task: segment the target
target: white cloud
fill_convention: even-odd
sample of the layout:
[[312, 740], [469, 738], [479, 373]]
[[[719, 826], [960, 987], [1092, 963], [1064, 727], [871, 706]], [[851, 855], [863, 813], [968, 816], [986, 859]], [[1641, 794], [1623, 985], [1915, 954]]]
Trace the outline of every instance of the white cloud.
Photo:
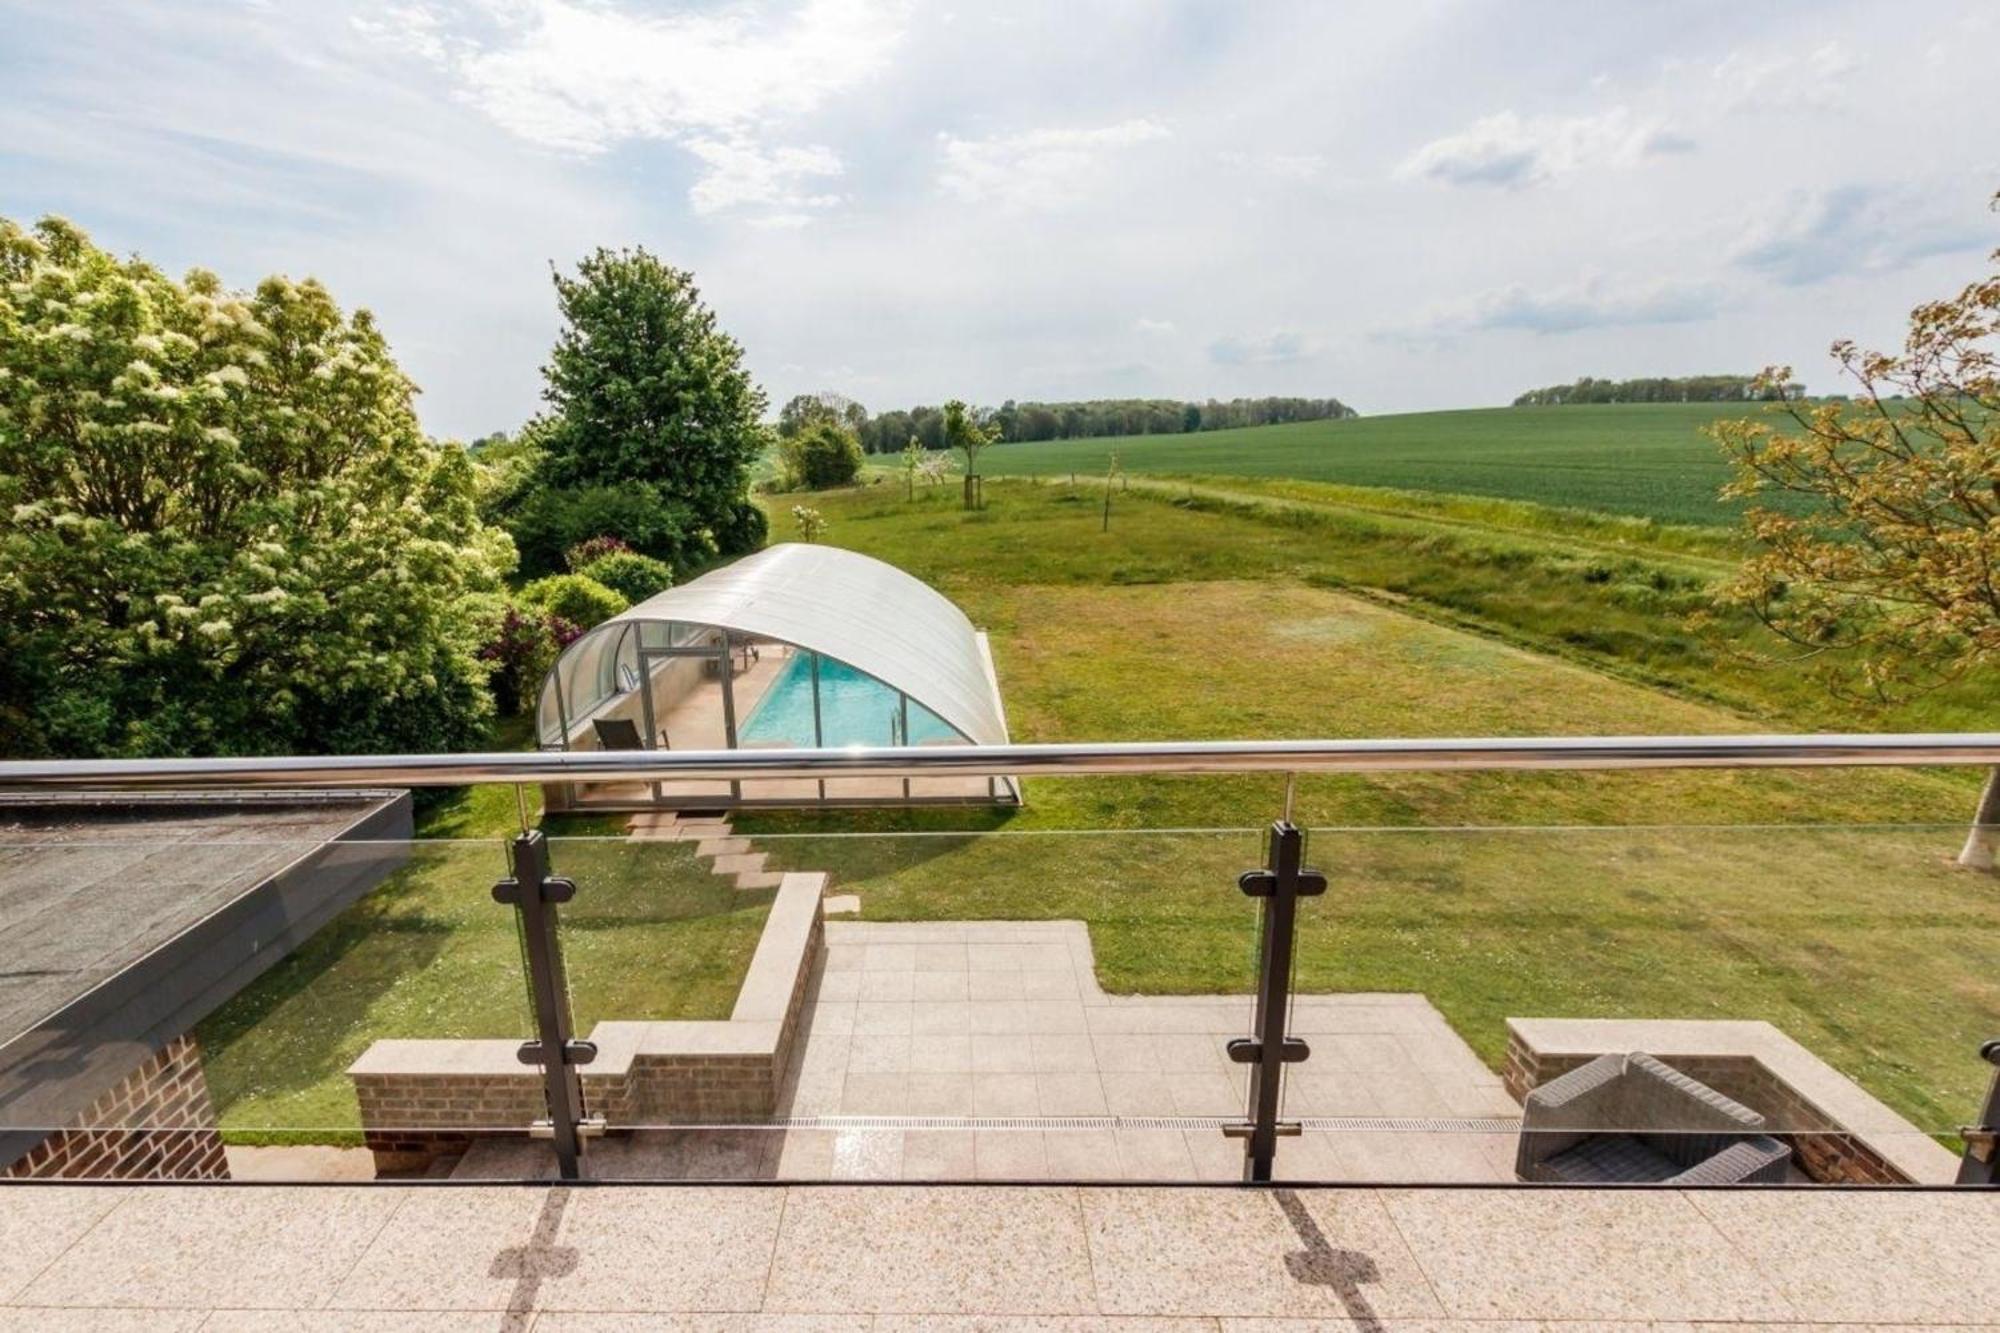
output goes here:
[[681, 144], [706, 168], [689, 193], [699, 215], [740, 207], [779, 208], [780, 225], [838, 200], [803, 188], [806, 178], [840, 175], [842, 163], [829, 146], [772, 146], [784, 126], [884, 72], [903, 34], [903, 10], [884, 0], [808, 0], [785, 12], [743, 7], [652, 15], [589, 0], [464, 0], [450, 8], [398, 2], [355, 20], [357, 29], [401, 52], [419, 57], [448, 72], [455, 94], [518, 138], [545, 148], [592, 157], [630, 140]]
[[1316, 348], [1307, 336], [1295, 330], [1279, 330], [1258, 338], [1223, 337], [1210, 344], [1207, 350], [1211, 362], [1224, 366], [1278, 365], [1306, 360], [1316, 355]]
[[1966, 209], [1952, 219], [1938, 216], [1936, 203], [1910, 190], [1853, 184], [1823, 190], [1794, 193], [1781, 201], [1767, 216], [1749, 225], [1730, 257], [1737, 264], [1790, 286], [1806, 285], [1841, 275], [1894, 271], [1935, 255], [1984, 249], [1999, 240], [1992, 225], [1980, 225]]
[[690, 201], [697, 213], [706, 214], [750, 204], [784, 210], [778, 217], [804, 219], [804, 210], [826, 209], [841, 202], [838, 194], [811, 190], [806, 182], [840, 176], [844, 168], [838, 156], [824, 146], [764, 148], [747, 140], [696, 139], [688, 144], [689, 150], [706, 168], [690, 191]]
[[1462, 132], [1427, 143], [1403, 161], [1394, 173], [1401, 179], [1431, 179], [1454, 185], [1523, 187], [1595, 167], [1629, 167], [1650, 156], [1692, 149], [1693, 142], [1658, 120], [1635, 118], [1625, 107], [1616, 107], [1595, 116], [1561, 117], [1523, 117], [1510, 110], [1479, 119]]
[[1731, 110], [1816, 108], [1834, 105], [1845, 92], [1844, 82], [1858, 65], [1838, 41], [1829, 41], [1802, 55], [1789, 50], [1772, 53], [1733, 51], [1709, 71], [1726, 106]]
[[1146, 335], [1159, 336], [1171, 335], [1176, 332], [1177, 327], [1172, 320], [1156, 319], [1142, 316], [1136, 319], [1133, 326], [1135, 331]]
[[1154, 121], [1141, 118], [1095, 128], [1049, 128], [979, 139], [960, 138], [947, 133], [939, 136], [942, 164], [938, 185], [949, 195], [970, 203], [998, 199], [1029, 207], [1068, 202], [1088, 186], [1090, 177], [1107, 159], [1127, 149], [1170, 137], [1168, 129]]
[[1630, 284], [1592, 276], [1577, 284], [1538, 290], [1517, 283], [1482, 293], [1465, 302], [1440, 310], [1417, 334], [1434, 337], [1484, 331], [1516, 331], [1540, 334], [1567, 334], [1586, 330], [1695, 322], [1714, 316], [1726, 303], [1721, 289], [1710, 283], [1663, 280]]

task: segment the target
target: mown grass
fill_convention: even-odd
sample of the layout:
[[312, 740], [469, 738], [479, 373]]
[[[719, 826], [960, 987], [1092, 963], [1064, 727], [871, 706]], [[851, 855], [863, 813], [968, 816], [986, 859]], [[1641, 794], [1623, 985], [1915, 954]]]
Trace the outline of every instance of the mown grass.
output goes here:
[[1729, 525], [1737, 512], [1717, 499], [1729, 468], [1702, 426], [1762, 410], [1753, 404], [1625, 404], [1619, 405], [1482, 409], [1391, 415], [1167, 436], [1144, 436], [1006, 444], [986, 451], [980, 469], [989, 475], [1102, 476], [1112, 451], [1128, 471], [1284, 478], [1406, 490], [1499, 497], [1695, 525]]
[[[1973, 793], [1965, 775], [1875, 770], [1756, 772], [1389, 774], [1301, 779], [1295, 805], [1336, 888], [1310, 910], [1298, 981], [1303, 990], [1423, 990], [1487, 1059], [1498, 1059], [1507, 1015], [1747, 1017], [1772, 1020], [1926, 1127], [1944, 1129], [1969, 1109], [1984, 1077], [1975, 1046], [2000, 1020], [2000, 990], [1989, 963], [2000, 943], [2000, 896], [1947, 864]], [[832, 541], [887, 558], [942, 587], [991, 633], [1016, 739], [1695, 733], [1758, 730], [1805, 714], [1835, 726], [1856, 723], [1819, 692], [1771, 672], [1751, 673], [1675, 626], [1671, 598], [1697, 599], [1709, 559], [1682, 551], [1576, 549], [1559, 521], [1528, 531], [1312, 501], [1275, 515], [1268, 496], [1122, 492], [1106, 535], [1094, 501], [1060, 486], [994, 482], [985, 512], [968, 516], [942, 495], [910, 503], [874, 488], [820, 497]], [[1080, 918], [1090, 923], [1101, 977], [1114, 990], [1239, 993], [1247, 984], [1254, 917], [1232, 880], [1257, 854], [1255, 834], [1183, 834], [1173, 829], [1258, 826], [1281, 809], [1277, 779], [1034, 779], [1022, 812], [755, 817], [744, 823], [785, 866], [829, 870], [871, 918]], [[1486, 825], [1563, 827], [1467, 833]], [[1561, 657], [1522, 645], [1563, 644]]]

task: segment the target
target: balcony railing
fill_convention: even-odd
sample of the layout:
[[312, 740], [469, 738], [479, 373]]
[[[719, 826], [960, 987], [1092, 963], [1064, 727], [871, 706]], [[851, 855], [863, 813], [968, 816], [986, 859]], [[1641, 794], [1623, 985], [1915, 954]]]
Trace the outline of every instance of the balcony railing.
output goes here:
[[[1995, 1179], [1989, 1037], [2000, 1032], [2000, 913], [1988, 878], [1951, 868], [1964, 826], [1825, 824], [1590, 827], [1313, 827], [1294, 805], [1296, 780], [1312, 774], [2000, 766], [2000, 734], [1200, 742], [929, 748], [2, 762], [0, 926], [25, 977], [0, 1039], [0, 1150], [16, 1175], [195, 1175], [293, 1169], [302, 1144], [393, 1172], [476, 1175], [1182, 1179], [1990, 1185]], [[944, 776], [1267, 778], [1231, 794], [1231, 827], [1186, 829], [1013, 827], [989, 811], [971, 831], [880, 830], [864, 820], [661, 812], [533, 830], [527, 788], [546, 785]], [[506, 839], [414, 840], [393, 824], [394, 789], [486, 784], [520, 786], [520, 830]], [[285, 822], [312, 803], [351, 799], [362, 813], [335, 832]]]

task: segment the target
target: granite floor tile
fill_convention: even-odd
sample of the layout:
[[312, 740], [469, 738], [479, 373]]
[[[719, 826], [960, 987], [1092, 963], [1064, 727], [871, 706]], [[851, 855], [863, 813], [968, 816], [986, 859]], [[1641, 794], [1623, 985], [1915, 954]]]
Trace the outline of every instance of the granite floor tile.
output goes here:
[[1090, 1037], [1081, 1033], [1041, 1033], [1031, 1034], [1031, 1045], [1036, 1073], [1079, 1072], [1095, 1073], [1098, 1069], [1097, 1056]]
[[1449, 1191], [1391, 1190], [1381, 1196], [1451, 1316], [1463, 1318], [1783, 1320], [1794, 1315], [1791, 1307], [1730, 1241], [1681, 1194], [1657, 1191]]
[[968, 1181], [976, 1178], [976, 1162], [974, 1148], [974, 1132], [969, 1130], [911, 1130], [904, 1134], [901, 1174], [903, 1179], [914, 1181]]
[[1017, 1001], [1024, 998], [1020, 974], [1013, 971], [973, 971], [966, 977], [968, 998], [974, 1001]]
[[1033, 1074], [1002, 1073], [996, 1074], [974, 1073], [974, 1113], [982, 1117], [999, 1116], [1032, 1116], [1040, 1114], [1036, 1078]]
[[861, 965], [863, 970], [871, 972], [888, 971], [911, 971], [915, 969], [916, 945], [904, 943], [882, 943], [866, 945]]
[[1043, 1179], [1047, 1173], [1045, 1134], [1038, 1130], [977, 1130], [975, 1134], [975, 1172], [978, 1179], [990, 1181], [1017, 1181]]
[[1104, 1092], [1108, 1114], [1130, 1116], [1166, 1116], [1176, 1114], [1173, 1098], [1171, 1076], [1155, 1073], [1104, 1072], [1099, 1077]]
[[1035, 1069], [1031, 1036], [1025, 1034], [972, 1033], [969, 1039], [974, 1071], [980, 1073], [1032, 1073]]
[[970, 1032], [970, 1004], [963, 1000], [928, 1000], [915, 1003], [912, 1013], [912, 1034], [920, 1036], [939, 1033], [964, 1035]]
[[297, 1189], [166, 1188], [133, 1190], [14, 1296], [22, 1305], [90, 1305], [111, 1307], [305, 1309], [321, 1305], [409, 1195], [374, 1186]]
[[1827, 1193], [1691, 1192], [1684, 1196], [1780, 1291], [1801, 1318], [1834, 1321], [1937, 1323], [1992, 1321], [2000, 1282], [2000, 1197], [1990, 1194], [1902, 1193], [1886, 1190]]
[[1097, 1314], [1086, 1247], [1073, 1190], [934, 1187], [926, 1190], [869, 1190], [836, 1188], [793, 1191], [785, 1210], [763, 1308], [770, 1312], [962, 1314], [1002, 1311], [1019, 1314]]
[[817, 984], [815, 1003], [858, 1000], [862, 987], [863, 975], [858, 969], [838, 972], [822, 972]]
[[707, 1314], [642, 1314], [564, 1311], [543, 1313], [533, 1323], [533, 1333], [870, 1333], [874, 1321], [866, 1315], [777, 1315], [754, 1313]]
[[906, 1114], [913, 1116], [942, 1116], [965, 1117], [973, 1113], [973, 1075], [968, 1072], [950, 1073], [913, 1073], [908, 1077]]
[[895, 1034], [861, 1033], [850, 1040], [847, 1068], [850, 1074], [877, 1073], [906, 1073], [910, 1070], [913, 1038], [909, 1033]]
[[910, 1002], [873, 1002], [864, 1000], [856, 1003], [853, 1032], [856, 1036], [890, 1034], [907, 1036], [912, 1030], [914, 1004]]
[[1154, 1181], [1185, 1181], [1193, 1178], [1193, 1165], [1182, 1131], [1173, 1129], [1135, 1129], [1121, 1128], [1115, 1131], [1120, 1173], [1124, 1179]]
[[1101, 1116], [1106, 1114], [1106, 1102], [1099, 1075], [1094, 1072], [1082, 1073], [1043, 1073], [1035, 1075], [1039, 1114], [1050, 1116]]
[[1091, 1316], [925, 1316], [878, 1316], [874, 1324], [874, 1333], [1218, 1333], [1218, 1324], [1212, 1319], [1188, 1318], [1164, 1319]]
[[[318, 1310], [288, 1312], [279, 1326], [287, 1333], [527, 1333], [535, 1319], [533, 1312], [512, 1312], [497, 1316], [491, 1311]], [[269, 1311], [216, 1310], [198, 1325], [202, 1333], [270, 1333], [275, 1326]], [[112, 1329], [118, 1325], [92, 1323], [86, 1327]]]
[[865, 1129], [846, 1129], [834, 1132], [828, 1169], [821, 1179], [846, 1180], [895, 1180], [900, 1174], [905, 1135], [901, 1130]]
[[[0, 1307], [0, 1329], [39, 1333], [191, 1333], [204, 1327], [223, 1327], [226, 1333], [267, 1329], [272, 1324], [270, 1311], [222, 1313], [238, 1315], [237, 1321], [216, 1325], [207, 1310], [114, 1309], [79, 1307]], [[482, 1325], [479, 1333], [492, 1333], [490, 1324]], [[390, 1325], [377, 1325], [383, 1333], [390, 1333]], [[308, 1331], [320, 1326], [307, 1324]], [[287, 1327], [298, 1326], [287, 1319]], [[474, 1333], [468, 1326], [464, 1333]]]
[[963, 1033], [914, 1033], [909, 1057], [911, 1073], [971, 1073], [974, 1068], [970, 1035]]
[[1381, 1202], [1370, 1192], [1081, 1189], [1081, 1196], [1101, 1311], [1109, 1314], [1351, 1317], [1357, 1319], [1437, 1316], [1442, 1311]]
[[0, 1206], [0, 1302], [9, 1299], [122, 1201], [132, 1196], [115, 1186], [11, 1185], [13, 1207]]
[[931, 972], [919, 971], [912, 974], [912, 997], [916, 1002], [940, 1001], [944, 1000], [961, 1001], [970, 998], [967, 973], [963, 971], [951, 972]]
[[1043, 1133], [1046, 1178], [1052, 1180], [1112, 1182], [1121, 1179], [1120, 1162], [1115, 1135], [1110, 1129], [1050, 1130]]
[[1103, 1034], [1090, 1037], [1097, 1068], [1104, 1072], [1152, 1073], [1162, 1069], [1152, 1036], [1141, 1034]]
[[856, 999], [862, 1002], [891, 1002], [908, 1003], [914, 999], [914, 973], [905, 971], [865, 971], [861, 974], [861, 987]]
[[846, 1077], [841, 1104], [841, 1113], [847, 1115], [903, 1115], [907, 1091], [908, 1073], [852, 1073]]

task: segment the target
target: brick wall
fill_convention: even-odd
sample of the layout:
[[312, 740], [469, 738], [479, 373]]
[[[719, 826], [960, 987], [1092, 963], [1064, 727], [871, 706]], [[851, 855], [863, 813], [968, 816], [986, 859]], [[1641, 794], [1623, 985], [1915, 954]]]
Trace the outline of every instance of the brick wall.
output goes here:
[[97, 1099], [65, 1128], [49, 1136], [6, 1169], [4, 1175], [15, 1178], [222, 1180], [230, 1175], [196, 1041], [185, 1034], [174, 1039]]
[[[1797, 1167], [1816, 1183], [1907, 1184], [1910, 1180], [1861, 1139], [1844, 1129], [1754, 1057], [1745, 1055], [1675, 1055], [1657, 1057], [1677, 1070], [1761, 1114], [1773, 1126], [1772, 1135], [1791, 1144]], [[1517, 1101], [1524, 1101], [1529, 1090], [1598, 1058], [1596, 1053], [1540, 1053], [1529, 1048], [1516, 1034], [1511, 1034], [1502, 1082]]]

